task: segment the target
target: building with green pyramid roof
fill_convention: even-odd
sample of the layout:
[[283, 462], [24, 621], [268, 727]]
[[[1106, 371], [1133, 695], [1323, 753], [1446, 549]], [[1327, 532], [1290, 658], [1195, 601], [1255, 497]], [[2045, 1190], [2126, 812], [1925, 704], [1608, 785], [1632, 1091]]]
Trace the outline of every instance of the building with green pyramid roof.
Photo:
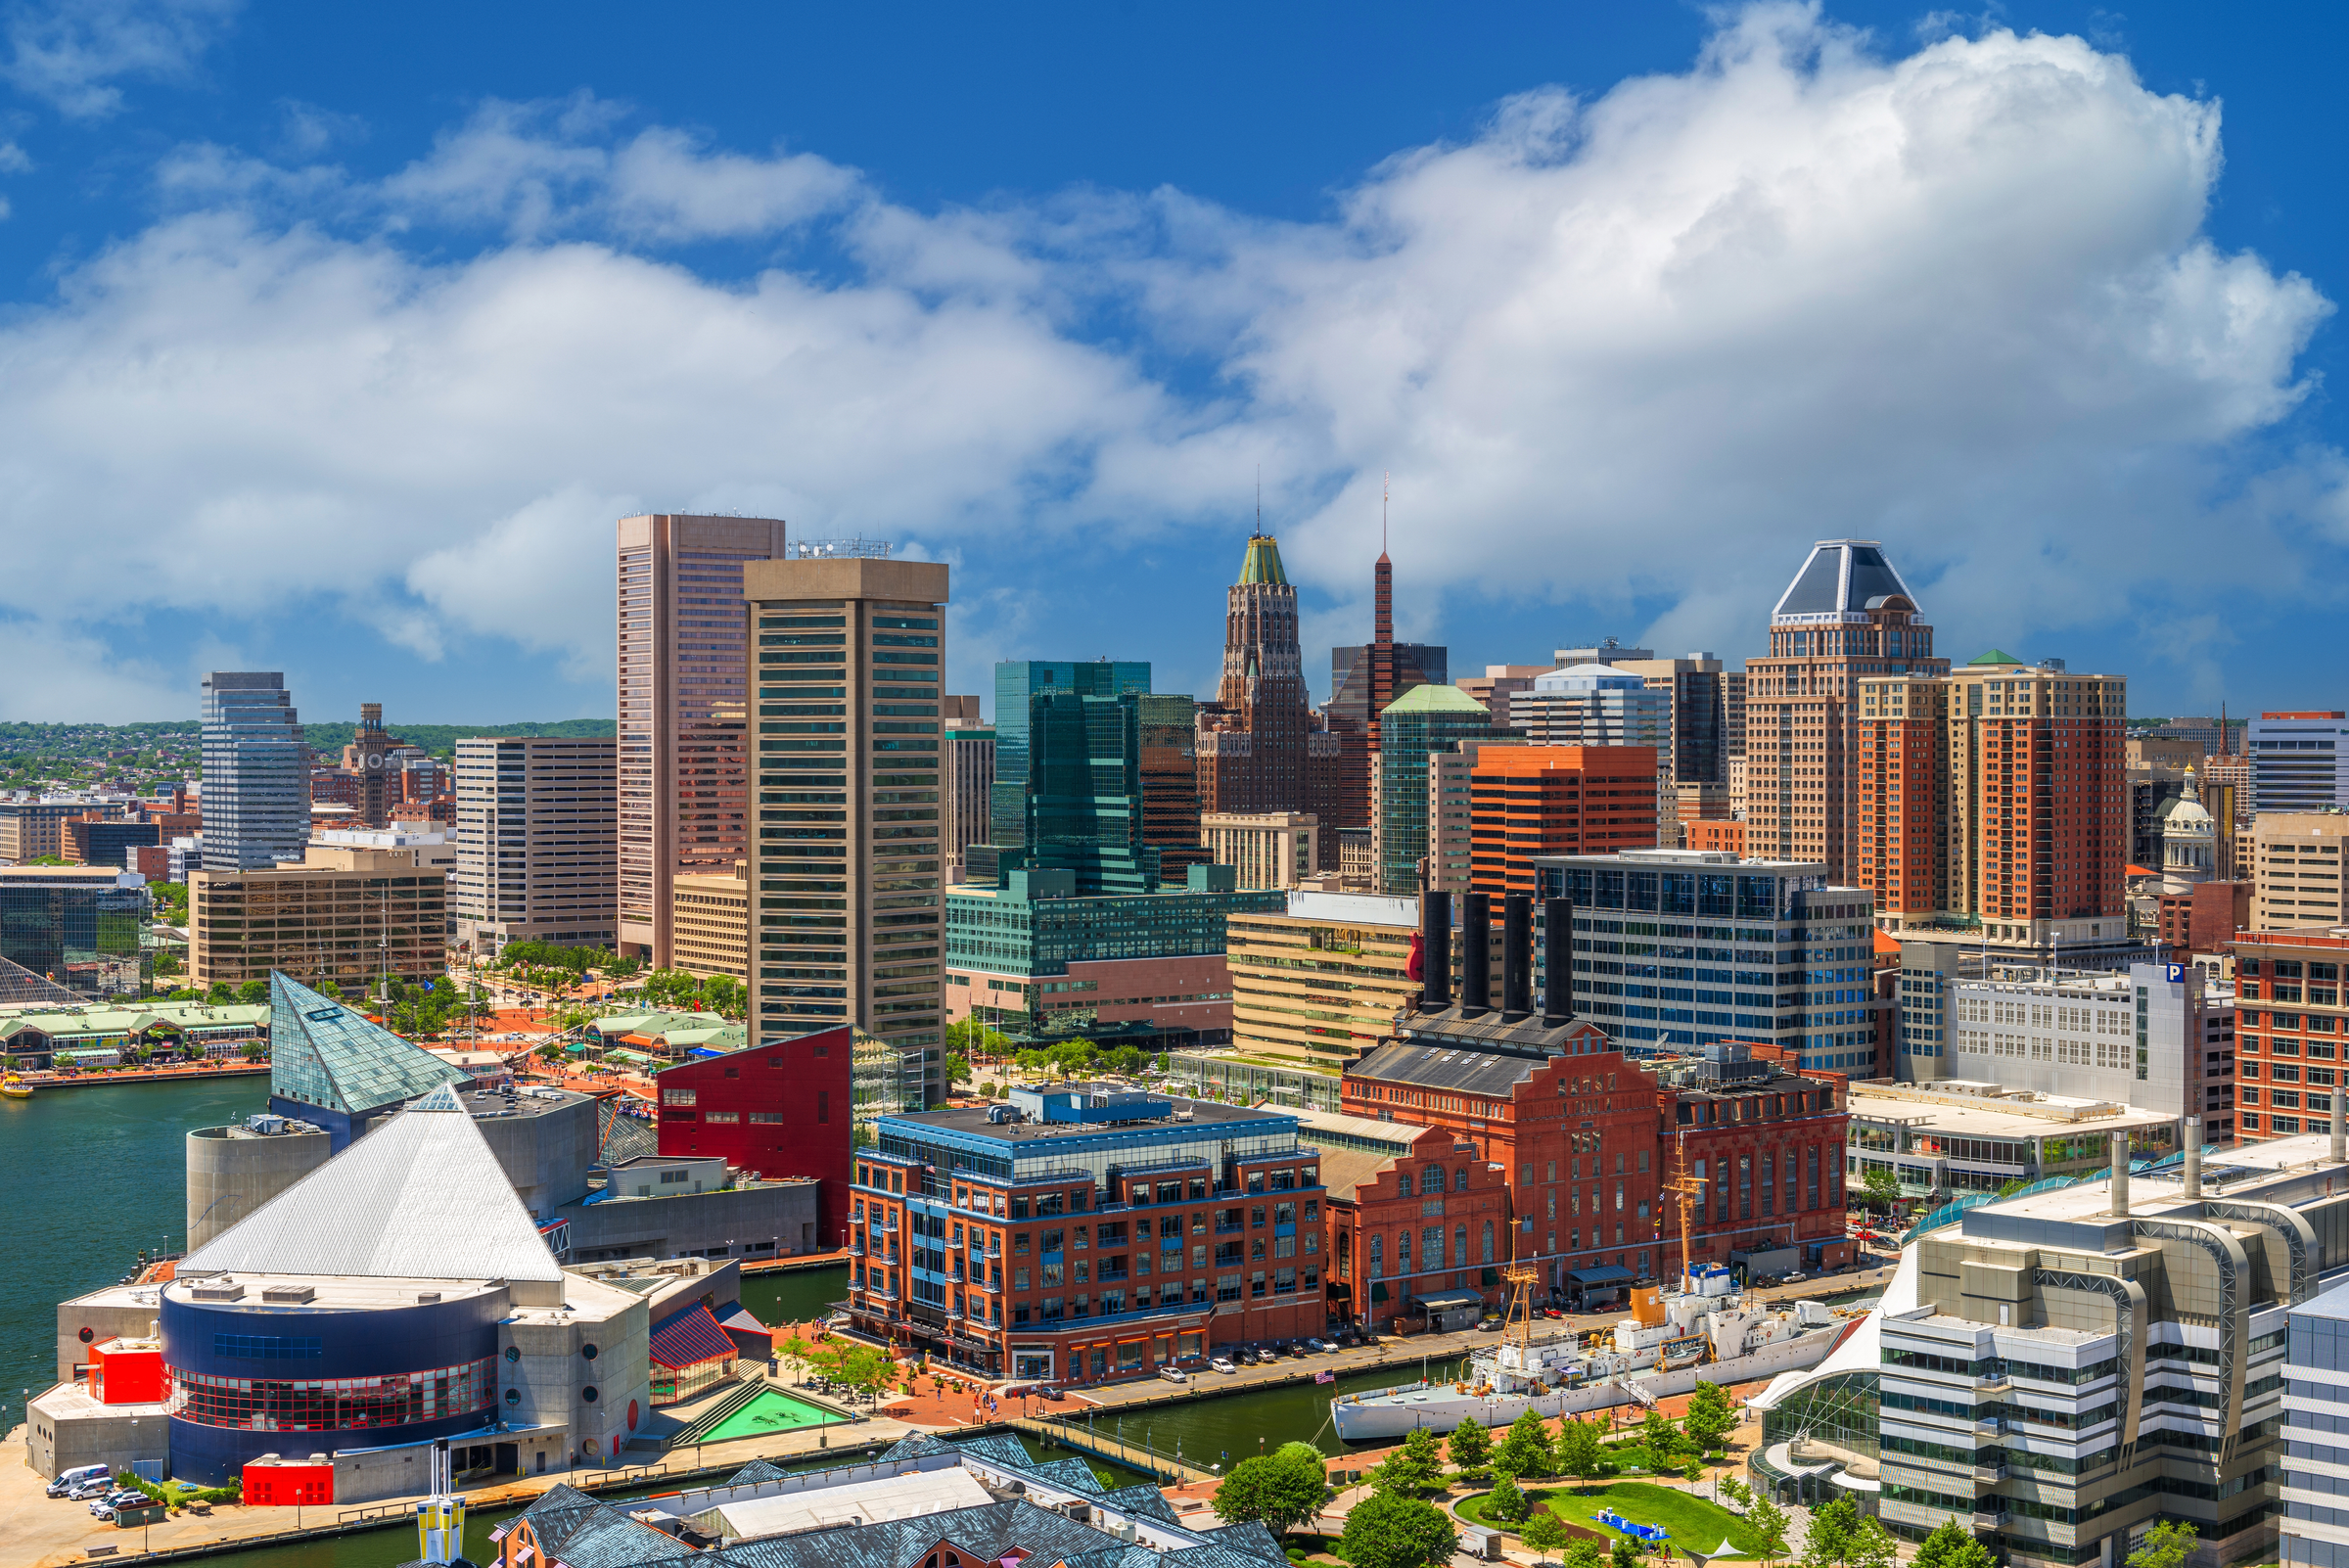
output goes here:
[[2027, 662], [1994, 648], [1971, 660], [1967, 661], [1966, 668], [2010, 666], [2020, 668], [2025, 666]]
[[1432, 756], [1453, 752], [1462, 740], [1522, 740], [1521, 734], [1493, 724], [1489, 708], [1454, 685], [1420, 685], [1388, 705], [1379, 715], [1378, 788], [1373, 827], [1373, 853], [1382, 893], [1402, 897], [1417, 892], [1417, 861], [1429, 852], [1429, 761]]
[[316, 1125], [329, 1132], [337, 1153], [366, 1130], [369, 1123], [440, 1085], [467, 1082], [466, 1075], [448, 1062], [375, 1024], [345, 1003], [330, 998], [275, 970], [271, 974], [271, 1111]]

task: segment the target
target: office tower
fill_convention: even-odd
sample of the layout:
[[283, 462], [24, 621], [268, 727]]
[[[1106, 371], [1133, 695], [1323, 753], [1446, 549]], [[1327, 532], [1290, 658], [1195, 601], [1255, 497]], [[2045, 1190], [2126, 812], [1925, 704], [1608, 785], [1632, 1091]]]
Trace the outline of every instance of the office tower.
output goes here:
[[756, 1048], [847, 1021], [898, 1052], [901, 1101], [918, 1107], [941, 1098], [942, 799], [940, 704], [948, 569], [943, 564], [827, 555], [749, 563], [741, 584], [754, 623], [758, 749], [754, 768], [760, 828], [749, 860], [756, 896], [752, 1042]]
[[1920, 622], [1917, 604], [1875, 541], [1819, 540], [1772, 612], [1769, 655], [1747, 663], [1745, 820], [1749, 853], [1768, 859], [1823, 861], [1837, 882], [1858, 881], [1856, 750], [1858, 742], [1857, 681], [1863, 676], [1946, 674], [1949, 661], [1932, 656], [1932, 628]]
[[1321, 817], [1332, 830], [1367, 827], [1371, 819], [1371, 780], [1379, 745], [1379, 716], [1393, 701], [1420, 685], [1448, 680], [1448, 650], [1441, 646], [1394, 641], [1392, 562], [1383, 550], [1374, 567], [1374, 635], [1372, 643], [1332, 649], [1332, 696], [1323, 711], [1329, 733], [1337, 739], [1337, 777]]
[[680, 873], [674, 880], [674, 967], [687, 973], [711, 977], [724, 975], [747, 984], [750, 980], [750, 896], [746, 861], [729, 874]]
[[[1428, 839], [1428, 889], [1458, 895], [1469, 891], [1473, 884], [1473, 844], [1470, 778], [1478, 760], [1497, 748], [1524, 747], [1530, 744], [1521, 735], [1504, 740], [1460, 740], [1451, 751], [1438, 753], [1429, 758]], [[1467, 683], [1460, 682], [1460, 689], [1469, 690]]]
[[357, 807], [359, 820], [369, 827], [380, 828], [388, 826], [392, 788], [388, 770], [390, 754], [399, 743], [383, 729], [381, 703], [362, 703], [360, 719], [351, 742], [343, 749], [342, 769], [355, 781], [351, 803]]
[[[1860, 879], [1873, 890], [1887, 930], [1903, 933], [1943, 930], [1954, 940], [1981, 937], [2080, 951], [2127, 938], [2121, 881], [2130, 839], [2124, 766], [2125, 678], [2070, 672], [2054, 662], [2034, 668], [1994, 650], [1954, 672], [1859, 678], [1850, 708], [1855, 746], [1844, 773], [1859, 811], [1848, 843]], [[1796, 719], [1821, 716], [1805, 709]]]
[[1674, 699], [1670, 681], [1660, 691], [1643, 675], [1594, 662], [1548, 670], [1536, 677], [1531, 688], [1511, 698], [1512, 724], [1529, 740], [1543, 745], [1615, 748], [1644, 747], [1656, 754], [1657, 765], [1649, 784], [1658, 822], [1678, 821], [1678, 796], [1673, 766]]
[[994, 778], [990, 790], [987, 836], [970, 844], [965, 853], [965, 879], [979, 886], [998, 885], [1001, 873], [1024, 864], [1031, 827], [1031, 802], [1036, 788], [1036, 729], [1048, 698], [1061, 696], [1115, 698], [1148, 692], [1151, 674], [1148, 663], [1102, 661], [1004, 661], [995, 667]]
[[375, 992], [386, 975], [416, 982], [444, 978], [448, 966], [446, 868], [425, 864], [428, 847], [404, 843], [392, 848], [313, 842], [293, 861], [240, 871], [198, 870], [189, 875], [189, 982], [202, 990], [221, 981], [234, 986], [280, 972], [313, 985], [332, 980], [350, 998]]
[[204, 864], [207, 870], [230, 872], [300, 861], [309, 833], [308, 751], [281, 672], [213, 671], [203, 682]]
[[1865, 889], [1832, 886], [1821, 862], [1777, 862], [1691, 851], [1650, 850], [1543, 860], [1539, 897], [1564, 897], [1575, 905], [1573, 1016], [1597, 1023], [1633, 1056], [1727, 1039], [1777, 1045], [1799, 1053], [1800, 1066], [1870, 1078], [1879, 1069], [1870, 896]]
[[1658, 825], [1653, 782], [1658, 759], [1651, 747], [1481, 746], [1470, 773], [1472, 890], [1497, 896], [1536, 892], [1538, 856], [1615, 853], [1657, 846]]
[[673, 877], [679, 870], [722, 874], [748, 853], [745, 715], [748, 700], [742, 599], [744, 564], [784, 555], [786, 524], [776, 519], [646, 513], [618, 522], [620, 846], [618, 931], [622, 950], [666, 968], [672, 960]]
[[1390, 896], [1415, 895], [1420, 889], [1420, 861], [1429, 853], [1430, 764], [1432, 757], [1456, 750], [1461, 741], [1517, 740], [1518, 735], [1492, 726], [1487, 709], [1454, 686], [1424, 684], [1392, 702], [1381, 715], [1373, 844], [1379, 891]]
[[1168, 887], [1184, 885], [1190, 867], [1214, 862], [1202, 841], [1196, 737], [1199, 705], [1187, 694], [1137, 694], [1141, 749], [1140, 770], [1143, 795], [1143, 841], [1158, 850], [1162, 874]]
[[2303, 812], [2349, 808], [2349, 715], [2341, 711], [2266, 712], [2246, 726], [2245, 746], [2252, 772], [2251, 807], [2255, 812]]
[[1316, 842], [1317, 824], [1312, 813], [1219, 813], [1203, 818], [1204, 846], [1213, 863], [1233, 868], [1240, 889], [1287, 889], [1313, 875], [1317, 867]]
[[515, 941], [608, 948], [615, 941], [618, 870], [617, 820], [617, 741], [611, 737], [461, 737], [455, 747], [457, 788], [456, 869], [449, 888], [460, 945], [490, 957]]
[[2326, 812], [2263, 812], [2254, 820], [2252, 881], [2254, 886], [2250, 929], [2268, 932], [2349, 924], [2349, 898], [2344, 898], [2342, 867], [2344, 843], [2349, 840], [2349, 814]]
[[[1202, 718], [1197, 754], [1202, 810], [1221, 813], [1317, 809], [1309, 737], [1315, 733], [1302, 669], [1296, 592], [1286, 577], [1274, 537], [1258, 532], [1249, 538], [1239, 580], [1227, 590], [1226, 641], [1217, 704]], [[1325, 737], [1325, 764], [1334, 775], [1337, 758], [1334, 738]]]
[[1396, 1017], [1417, 999], [1423, 984], [1409, 973], [1420, 909], [1415, 899], [1295, 891], [1271, 907], [1233, 916], [1228, 922], [1226, 955], [1233, 996], [1233, 1043], [1251, 1059], [1284, 1058], [1331, 1071], [1393, 1038]]
[[1453, 683], [1488, 708], [1495, 723], [1503, 727], [1520, 727], [1518, 721], [1511, 716], [1509, 704], [1514, 695], [1531, 689], [1534, 679], [1553, 667], [1537, 665], [1488, 665], [1483, 675], [1458, 677]]
[[966, 719], [945, 718], [944, 747], [946, 784], [944, 851], [949, 862], [948, 883], [965, 880], [967, 848], [987, 839], [990, 829], [990, 799], [996, 771], [995, 730], [978, 720], [975, 714]]
[[[142, 947], [142, 928], [149, 916], [148, 896], [136, 873], [105, 865], [47, 866], [22, 865], [0, 868], [0, 960], [73, 993], [77, 998], [139, 994], [153, 968], [153, 951]], [[95, 1031], [89, 1042], [120, 1037], [121, 1025]], [[23, 999], [36, 1001], [49, 993], [34, 986]], [[20, 1050], [27, 1042], [11, 1041]]]

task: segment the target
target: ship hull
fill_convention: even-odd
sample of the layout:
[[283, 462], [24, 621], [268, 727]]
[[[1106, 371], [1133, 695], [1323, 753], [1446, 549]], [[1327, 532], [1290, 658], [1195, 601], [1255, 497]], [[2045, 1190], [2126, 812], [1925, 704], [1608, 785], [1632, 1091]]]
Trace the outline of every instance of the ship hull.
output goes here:
[[[1453, 1383], [1415, 1386], [1333, 1399], [1332, 1417], [1336, 1435], [1344, 1441], [1359, 1442], [1401, 1437], [1422, 1427], [1448, 1433], [1466, 1419], [1488, 1427], [1504, 1426], [1530, 1409], [1546, 1419], [1638, 1402], [1615, 1380], [1597, 1380], [1573, 1388], [1551, 1390], [1540, 1395], [1462, 1394]], [[1655, 1399], [1687, 1393], [1701, 1380], [1721, 1384], [1754, 1381], [1816, 1365], [1841, 1341], [1846, 1323], [1800, 1335], [1730, 1360], [1635, 1374], [1638, 1385]]]

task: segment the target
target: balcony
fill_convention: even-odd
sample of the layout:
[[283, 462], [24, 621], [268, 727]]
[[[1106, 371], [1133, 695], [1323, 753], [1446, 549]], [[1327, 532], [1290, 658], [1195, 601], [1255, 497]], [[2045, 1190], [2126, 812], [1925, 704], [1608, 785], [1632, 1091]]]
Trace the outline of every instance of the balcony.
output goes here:
[[990, 1260], [999, 1259], [1002, 1255], [1000, 1242], [990, 1242], [987, 1248], [984, 1256]]
[[863, 1288], [866, 1295], [874, 1301], [895, 1302], [898, 1296], [898, 1292], [894, 1288], [884, 1285], [867, 1283]]
[[946, 1321], [950, 1323], [967, 1319], [967, 1313], [963, 1308], [957, 1307], [948, 1308], [944, 1314]]
[[896, 1233], [899, 1228], [897, 1217], [893, 1214], [884, 1219], [881, 1227], [886, 1233]]
[[992, 1280], [983, 1282], [973, 1281], [973, 1288], [981, 1289], [991, 1295], [998, 1295], [1002, 1293], [1003, 1287], [1000, 1281]]
[[864, 1257], [866, 1253], [865, 1245], [860, 1241], [852, 1240], [848, 1245], [847, 1250], [850, 1256], [859, 1258]]
[[1996, 1416], [1986, 1416], [1971, 1422], [1971, 1429], [1976, 1435], [1994, 1437], [2004, 1435], [2004, 1425], [2002, 1419]]
[[2009, 1474], [2009, 1468], [2005, 1463], [1978, 1464], [1972, 1468], [1972, 1480], [1976, 1486], [1987, 1486], [1994, 1485], [2006, 1479]]
[[1977, 1377], [1974, 1384], [1976, 1392], [1980, 1394], [2004, 1394], [2011, 1392], [2012, 1385], [2009, 1376], [2003, 1371]]
[[958, 1267], [949, 1269], [944, 1276], [948, 1283], [961, 1283], [965, 1281], [965, 1275], [963, 1270]]
[[1978, 1505], [1971, 1517], [1971, 1527], [1978, 1532], [1994, 1532], [2003, 1527], [2006, 1516], [2003, 1506], [1992, 1506]]

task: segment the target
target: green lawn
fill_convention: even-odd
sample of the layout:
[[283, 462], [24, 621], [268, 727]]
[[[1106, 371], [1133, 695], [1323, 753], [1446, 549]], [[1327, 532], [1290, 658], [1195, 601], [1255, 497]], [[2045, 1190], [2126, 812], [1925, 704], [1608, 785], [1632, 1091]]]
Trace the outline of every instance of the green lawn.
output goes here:
[[[1530, 1505], [1545, 1506], [1569, 1523], [1618, 1538], [1622, 1534], [1590, 1517], [1610, 1507], [1624, 1519], [1642, 1524], [1661, 1525], [1672, 1533], [1671, 1546], [1705, 1552], [1726, 1538], [1744, 1552], [1755, 1552], [1760, 1545], [1737, 1515], [1687, 1491], [1647, 1482], [1626, 1481], [1594, 1487], [1586, 1494], [1569, 1485], [1523, 1488]], [[1483, 1496], [1464, 1501], [1457, 1510], [1461, 1516], [1482, 1523]]]

